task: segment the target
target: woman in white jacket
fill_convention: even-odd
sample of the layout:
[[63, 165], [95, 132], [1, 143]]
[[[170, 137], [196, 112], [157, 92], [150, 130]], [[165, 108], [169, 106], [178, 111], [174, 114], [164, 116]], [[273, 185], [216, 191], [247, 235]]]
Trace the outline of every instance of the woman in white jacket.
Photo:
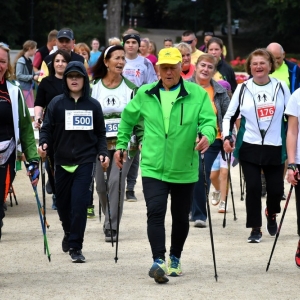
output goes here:
[[[229, 152], [234, 151], [234, 156], [239, 159], [244, 173], [246, 184], [246, 209], [247, 213], [246, 228], [253, 228], [247, 242], [254, 243], [259, 243], [262, 237], [261, 226], [262, 226], [261, 205], [261, 169], [264, 172], [266, 181], [267, 197], [265, 213], [267, 220], [267, 232], [272, 236], [276, 235], [277, 229], [276, 214], [280, 212], [280, 203], [283, 192], [283, 183], [282, 176], [284, 168], [284, 163], [286, 159], [286, 134], [285, 129], [286, 125], [284, 117], [284, 110], [290, 96], [289, 90], [285, 83], [269, 77], [270, 73], [274, 72], [276, 63], [275, 59], [271, 53], [264, 49], [257, 49], [250, 54], [246, 62], [246, 69], [248, 74], [254, 77], [238, 86], [234, 93], [226, 114], [223, 119], [224, 151]], [[231, 137], [231, 131], [233, 123], [236, 119], [240, 112], [241, 116], [241, 123], [234, 149], [234, 147]]]

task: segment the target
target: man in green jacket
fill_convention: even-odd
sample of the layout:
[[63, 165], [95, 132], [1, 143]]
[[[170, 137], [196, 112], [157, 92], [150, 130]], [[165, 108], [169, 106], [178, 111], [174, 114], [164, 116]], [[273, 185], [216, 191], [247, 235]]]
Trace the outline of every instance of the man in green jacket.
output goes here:
[[[194, 183], [198, 181], [198, 151], [205, 152], [211, 143], [215, 140], [216, 132], [216, 117], [213, 111], [208, 95], [204, 89], [194, 83], [183, 81], [180, 75], [182, 56], [177, 48], [164, 48], [159, 53], [157, 65], [159, 65], [161, 80], [157, 83], [146, 84], [140, 87], [136, 95], [124, 109], [118, 130], [116, 151], [114, 156], [116, 164], [120, 169], [127, 156], [126, 150], [132, 129], [138, 122], [143, 122], [143, 131], [140, 138], [142, 147], [141, 152], [141, 166], [143, 190], [147, 208], [148, 237], [151, 247], [154, 261], [148, 275], [158, 283], [165, 283], [170, 280], [165, 275], [174, 276], [182, 275], [180, 260], [182, 250], [189, 231], [189, 215]], [[171, 198], [172, 228], [170, 254], [168, 269], [165, 261], [165, 229], [164, 225], [167, 206], [167, 199], [170, 192]], [[200, 141], [196, 136], [200, 131], [203, 136]], [[121, 151], [123, 154], [123, 162], [121, 157]]]

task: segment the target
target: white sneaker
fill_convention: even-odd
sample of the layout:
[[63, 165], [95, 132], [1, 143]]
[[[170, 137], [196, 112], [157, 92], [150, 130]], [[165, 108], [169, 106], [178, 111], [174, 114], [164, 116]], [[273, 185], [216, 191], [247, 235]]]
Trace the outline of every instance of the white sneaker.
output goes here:
[[194, 225], [194, 227], [203, 228], [207, 227], [206, 226], [206, 221], [200, 220], [195, 220]]
[[212, 192], [212, 197], [211, 201], [212, 205], [216, 206], [217, 205], [218, 205], [220, 201], [220, 197], [221, 195], [220, 191], [216, 191]]
[[[218, 212], [221, 213], [225, 213], [225, 208], [226, 202], [225, 201], [221, 201], [219, 205], [219, 207]], [[228, 212], [228, 204], [227, 202], [226, 212]]]

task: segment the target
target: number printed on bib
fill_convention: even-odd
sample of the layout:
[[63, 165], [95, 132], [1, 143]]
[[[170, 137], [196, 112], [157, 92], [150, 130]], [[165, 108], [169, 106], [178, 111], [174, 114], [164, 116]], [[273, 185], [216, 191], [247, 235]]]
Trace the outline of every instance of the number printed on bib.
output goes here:
[[260, 121], [262, 121], [271, 120], [271, 119], [274, 114], [275, 110], [275, 106], [271, 104], [267, 104], [265, 105], [261, 105], [257, 107], [257, 114]]
[[93, 115], [92, 111], [88, 110], [66, 110], [65, 113], [65, 130], [93, 130]]
[[118, 132], [118, 127], [120, 123], [121, 118], [116, 118], [112, 119], [107, 119], [105, 120], [106, 132], [106, 137], [116, 137]]

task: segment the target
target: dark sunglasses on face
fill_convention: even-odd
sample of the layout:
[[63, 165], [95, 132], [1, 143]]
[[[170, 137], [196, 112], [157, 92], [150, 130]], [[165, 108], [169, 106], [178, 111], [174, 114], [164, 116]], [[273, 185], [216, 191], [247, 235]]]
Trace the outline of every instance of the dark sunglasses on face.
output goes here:
[[195, 39], [188, 41], [181, 41], [188, 44], [192, 44], [192, 43], [194, 40]]

